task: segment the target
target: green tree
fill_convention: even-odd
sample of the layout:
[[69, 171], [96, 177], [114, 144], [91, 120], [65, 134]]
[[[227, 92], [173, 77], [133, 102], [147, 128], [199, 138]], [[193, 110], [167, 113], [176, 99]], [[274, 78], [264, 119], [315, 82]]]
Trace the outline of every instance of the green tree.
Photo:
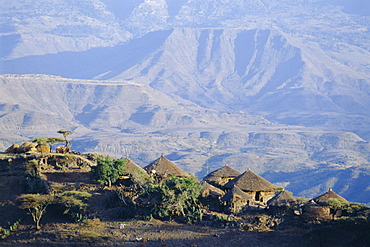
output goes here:
[[64, 142], [65, 140], [61, 138], [47, 137], [38, 137], [40, 138], [35, 138], [30, 141], [36, 143], [39, 145], [52, 145], [58, 143]]
[[304, 197], [300, 197], [296, 198], [297, 203], [300, 204], [305, 204], [309, 202], [309, 199]]
[[54, 196], [50, 195], [30, 194], [24, 194], [16, 198], [19, 205], [19, 208], [23, 209], [27, 209], [31, 215], [33, 220], [35, 224], [36, 229], [41, 229], [40, 222], [40, 221], [42, 217], [46, 211], [47, 206], [53, 203], [54, 203]]
[[117, 160], [110, 158], [112, 157], [106, 156], [105, 158], [99, 157], [97, 159], [97, 166], [93, 167], [92, 170], [92, 180], [104, 185], [109, 185], [107, 186], [111, 187], [112, 183], [116, 182], [118, 178], [124, 174], [127, 160], [122, 158]]

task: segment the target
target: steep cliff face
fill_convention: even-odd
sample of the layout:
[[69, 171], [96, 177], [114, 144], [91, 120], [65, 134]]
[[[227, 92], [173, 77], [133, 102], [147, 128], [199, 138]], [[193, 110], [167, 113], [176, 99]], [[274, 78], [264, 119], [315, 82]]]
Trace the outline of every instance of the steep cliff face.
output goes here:
[[21, 72], [28, 73], [54, 74], [68, 77], [104, 79], [124, 80], [146, 85], [167, 95], [174, 95], [206, 108], [236, 112], [242, 111], [262, 115], [274, 121], [292, 125], [301, 125], [338, 130], [353, 131], [365, 138], [370, 138], [366, 127], [370, 122], [370, 116], [367, 110], [370, 106], [370, 80], [365, 74], [338, 62], [320, 49], [311, 45], [305, 45], [280, 30], [274, 29], [224, 29], [176, 28], [171, 30], [152, 32], [124, 44], [110, 48], [98, 48], [80, 53], [67, 52], [53, 55], [41, 56], [31, 56], [2, 62], [4, 70], [13, 73]]
[[[368, 109], [370, 105], [369, 93], [370, 89], [368, 77], [347, 66], [340, 64], [317, 48], [302, 44], [280, 31], [269, 29], [181, 29], [173, 29], [170, 34], [166, 33], [166, 38], [162, 45], [152, 52], [141, 61], [130, 68], [115, 76], [113, 73], [104, 74], [101, 78], [131, 79], [139, 83], [148, 84], [152, 87], [167, 94], [174, 94], [208, 108], [236, 111], [254, 112], [288, 124], [303, 124], [307, 126], [321, 126], [328, 124], [333, 128], [351, 130], [363, 134], [365, 130], [363, 123], [369, 123]], [[319, 58], [311, 54], [320, 54]], [[346, 118], [353, 123], [346, 122]]]

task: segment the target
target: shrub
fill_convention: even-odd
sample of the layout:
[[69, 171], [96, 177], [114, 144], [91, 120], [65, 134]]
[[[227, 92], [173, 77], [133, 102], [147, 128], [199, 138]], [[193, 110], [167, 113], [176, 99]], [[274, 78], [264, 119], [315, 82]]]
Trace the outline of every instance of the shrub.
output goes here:
[[164, 183], [158, 185], [148, 184], [144, 186], [141, 195], [143, 196], [147, 196], [155, 200], [155, 203], [151, 203], [153, 216], [161, 218], [172, 217], [181, 217], [185, 222], [192, 223], [201, 220], [203, 215], [198, 203], [198, 199], [201, 189], [201, 185], [194, 177], [188, 178], [173, 177], [165, 179]]
[[28, 172], [25, 177], [20, 183], [22, 188], [25, 193], [37, 194], [41, 194], [46, 193], [48, 186], [48, 182], [40, 177], [36, 172], [36, 171], [31, 170], [33, 171]]
[[64, 207], [64, 211], [63, 214], [67, 214], [68, 215], [76, 222], [81, 222], [86, 219], [87, 219], [87, 216], [86, 209], [88, 205], [87, 203], [87, 199], [92, 196], [90, 193], [81, 191], [66, 191], [61, 194], [57, 196], [56, 201], [58, 203]]

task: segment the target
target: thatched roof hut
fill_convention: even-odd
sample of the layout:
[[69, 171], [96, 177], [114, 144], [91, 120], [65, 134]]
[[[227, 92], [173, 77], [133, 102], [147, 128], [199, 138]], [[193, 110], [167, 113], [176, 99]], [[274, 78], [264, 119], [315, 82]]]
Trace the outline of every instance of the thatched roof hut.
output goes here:
[[239, 187], [235, 186], [225, 194], [220, 200], [224, 202], [224, 206], [226, 206], [225, 210], [230, 212], [233, 213], [238, 213], [242, 212], [244, 208], [250, 204], [250, 202], [254, 200], [253, 196], [249, 195], [250, 194], [243, 192]]
[[202, 187], [201, 194], [202, 197], [206, 197], [210, 196], [211, 197], [218, 198], [225, 195], [225, 192], [222, 190], [210, 184], [205, 181], [202, 181], [201, 183]]
[[130, 159], [131, 158], [126, 157], [125, 173], [124, 175], [129, 177], [134, 180], [138, 180], [140, 181], [142, 180], [150, 177], [146, 171]]
[[330, 199], [338, 199], [340, 201], [345, 202], [349, 202], [346, 199], [336, 193], [330, 188], [329, 187], [329, 191], [317, 197], [313, 198], [313, 201], [318, 202], [316, 203], [327, 201]]
[[243, 200], [244, 201], [253, 200], [253, 197], [250, 195], [244, 192], [239, 188], [236, 186], [235, 186], [225, 194], [221, 199], [222, 201], [227, 202], [235, 202]]
[[143, 168], [151, 175], [153, 175], [158, 176], [163, 178], [171, 176], [184, 177], [191, 177], [191, 175], [187, 173], [178, 167], [172, 162], [170, 161], [162, 155], [162, 156], [145, 167]]
[[248, 170], [242, 174], [225, 184], [223, 188], [230, 189], [236, 186], [245, 192], [253, 196], [254, 200], [254, 204], [261, 206], [266, 206], [266, 202], [274, 196], [275, 191], [278, 187], [274, 185], [265, 179], [258, 175], [254, 173], [248, 168]]
[[312, 200], [304, 206], [302, 215], [304, 218], [311, 219], [318, 219], [322, 220], [329, 219], [330, 217], [330, 209], [326, 207], [322, 207]]
[[248, 170], [234, 179], [227, 183], [224, 187], [227, 188], [231, 189], [235, 186], [239, 187], [241, 190], [246, 191], [254, 192], [259, 191], [273, 191], [277, 189], [278, 187], [268, 181], [260, 176], [254, 173], [248, 168]]
[[228, 182], [241, 174], [242, 173], [232, 168], [228, 165], [226, 163], [226, 165], [210, 173], [202, 179], [205, 181], [215, 186], [220, 187], [224, 186]]
[[287, 192], [283, 190], [275, 195], [274, 197], [267, 201], [267, 205], [273, 207], [289, 207], [294, 205], [298, 203], [297, 202], [294, 197]]

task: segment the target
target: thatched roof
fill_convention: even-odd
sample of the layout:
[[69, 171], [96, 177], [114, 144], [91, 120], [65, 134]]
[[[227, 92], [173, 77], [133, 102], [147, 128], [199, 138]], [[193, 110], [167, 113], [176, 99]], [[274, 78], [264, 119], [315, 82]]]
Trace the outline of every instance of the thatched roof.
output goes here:
[[273, 191], [278, 188], [276, 186], [260, 176], [254, 173], [248, 168], [248, 170], [242, 174], [230, 181], [226, 184], [223, 186], [226, 188], [231, 188], [235, 185], [244, 191]]
[[136, 179], [140, 179], [149, 178], [149, 176], [146, 171], [135, 163], [130, 159], [127, 156], [126, 158], [127, 162], [125, 168], [125, 175], [129, 175], [131, 178]]
[[234, 178], [240, 175], [242, 173], [232, 168], [226, 164], [226, 165], [210, 173], [203, 178], [204, 181], [214, 181], [216, 182], [220, 180], [218, 179], [229, 178]]
[[336, 193], [330, 188], [329, 191], [319, 196], [314, 198], [313, 200], [316, 202], [321, 202], [328, 201], [330, 199], [337, 199], [344, 202], [348, 202], [347, 200]]
[[172, 162], [170, 161], [162, 155], [162, 156], [148, 165], [149, 166], [144, 167], [145, 170], [149, 173], [155, 174], [162, 177], [172, 176], [183, 177], [191, 177], [191, 175], [187, 173], [178, 167]]
[[235, 186], [225, 194], [221, 199], [223, 201], [230, 202], [234, 202], [240, 200], [253, 200], [253, 197], [250, 195], [246, 193], [236, 186]]
[[222, 190], [210, 184], [205, 181], [202, 181], [201, 183], [202, 187], [201, 194], [202, 197], [206, 197], [210, 195], [214, 197], [219, 197], [225, 195], [225, 192]]
[[275, 206], [279, 207], [284, 206], [291, 206], [297, 203], [297, 202], [295, 199], [295, 198], [285, 191], [280, 191], [282, 192], [277, 193], [274, 197], [267, 201], [267, 205], [270, 206]]
[[330, 209], [327, 207], [325, 207], [321, 206], [312, 200], [310, 202], [303, 206], [303, 216], [305, 217], [318, 219], [317, 218], [323, 219], [328, 218], [330, 213]]
[[253, 200], [253, 197], [250, 195], [244, 192], [239, 188], [236, 186], [235, 186], [225, 194], [221, 199], [222, 201], [229, 202], [233, 202], [241, 200]]

